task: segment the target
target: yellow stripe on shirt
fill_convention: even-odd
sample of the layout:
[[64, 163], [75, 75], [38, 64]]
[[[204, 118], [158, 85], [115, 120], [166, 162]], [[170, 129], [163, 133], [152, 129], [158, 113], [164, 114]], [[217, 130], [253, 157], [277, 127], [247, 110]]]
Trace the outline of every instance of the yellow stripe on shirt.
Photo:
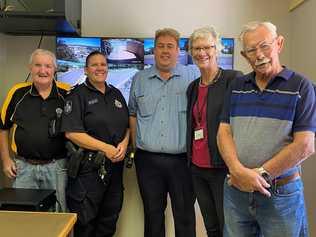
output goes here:
[[14, 153], [17, 154], [17, 148], [15, 140], [15, 134], [17, 126], [17, 124], [13, 124], [11, 138], [12, 138], [11, 141], [11, 148]]
[[5, 120], [8, 107], [11, 101], [14, 94], [18, 89], [29, 86], [33, 83], [31, 82], [22, 82], [24, 83], [19, 83], [14, 86], [10, 89], [6, 98], [3, 104], [1, 111], [1, 119], [3, 124], [5, 124]]
[[71, 87], [69, 84], [58, 81], [56, 81], [56, 83], [57, 87], [65, 90], [68, 91], [72, 88]]

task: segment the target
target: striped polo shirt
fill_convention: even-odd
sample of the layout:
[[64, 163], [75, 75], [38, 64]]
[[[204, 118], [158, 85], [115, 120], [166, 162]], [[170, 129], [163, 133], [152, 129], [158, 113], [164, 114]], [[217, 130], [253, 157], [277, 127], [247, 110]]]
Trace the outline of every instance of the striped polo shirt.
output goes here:
[[230, 124], [236, 146], [239, 159], [241, 163], [247, 167], [252, 168], [260, 166], [270, 159], [284, 147], [293, 141], [293, 133], [301, 131], [316, 131], [315, 93], [311, 82], [301, 75], [286, 68], [284, 68], [277, 76], [270, 80], [266, 88], [261, 92], [255, 81], [255, 73], [253, 72], [232, 82], [231, 87], [226, 96], [226, 100], [221, 118], [221, 122]]

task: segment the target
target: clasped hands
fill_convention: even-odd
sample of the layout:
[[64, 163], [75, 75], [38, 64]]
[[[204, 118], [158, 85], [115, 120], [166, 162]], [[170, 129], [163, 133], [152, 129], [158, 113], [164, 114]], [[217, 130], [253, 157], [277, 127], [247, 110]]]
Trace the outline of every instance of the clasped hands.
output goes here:
[[117, 145], [117, 147], [108, 144], [104, 152], [107, 158], [111, 160], [114, 163], [121, 161], [125, 158], [126, 153], [127, 149], [127, 144], [123, 141]]

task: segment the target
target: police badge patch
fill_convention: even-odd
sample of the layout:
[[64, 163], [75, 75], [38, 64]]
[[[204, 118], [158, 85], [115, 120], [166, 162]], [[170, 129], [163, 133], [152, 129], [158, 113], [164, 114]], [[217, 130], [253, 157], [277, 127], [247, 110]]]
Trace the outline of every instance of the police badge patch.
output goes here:
[[68, 100], [65, 102], [64, 111], [64, 112], [66, 115], [71, 113], [72, 111], [72, 101]]
[[115, 102], [114, 103], [117, 108], [122, 108], [122, 103], [119, 101], [115, 99]]

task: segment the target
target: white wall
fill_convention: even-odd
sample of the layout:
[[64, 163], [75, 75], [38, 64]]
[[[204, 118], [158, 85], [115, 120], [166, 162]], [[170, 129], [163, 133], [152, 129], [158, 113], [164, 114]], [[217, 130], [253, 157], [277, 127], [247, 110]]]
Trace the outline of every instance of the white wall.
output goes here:
[[[288, 38], [290, 29], [288, 10], [288, 0], [277, 1], [273, 0], [260, 1], [258, 0], [187, 0], [136, 0], [132, 1], [120, 0], [109, 0], [105, 1], [95, 0], [83, 1], [82, 10], [82, 34], [86, 36], [92, 36], [153, 37], [155, 30], [165, 27], [172, 27], [178, 30], [184, 37], [188, 37], [195, 28], [207, 25], [214, 25], [223, 36], [237, 38], [242, 25], [249, 21], [256, 20], [269, 20], [274, 22], [279, 28], [281, 33]], [[235, 67], [244, 71], [248, 71], [249, 69], [246, 63], [239, 54], [240, 49], [238, 43], [235, 60]], [[289, 64], [289, 41], [282, 57], [284, 64]]]
[[316, 82], [316, 69], [315, 64], [316, 46], [315, 48], [316, 40], [315, 15], [316, 5], [316, 0], [308, 0], [303, 4], [301, 5], [292, 12], [290, 13], [291, 25], [290, 32], [291, 30], [291, 43], [293, 46], [291, 50], [290, 64], [294, 69], [302, 72]]
[[[33, 50], [37, 48], [40, 36], [14, 36], [2, 34], [0, 32], [0, 76], [1, 82], [0, 95], [1, 105], [7, 91], [11, 86], [17, 82], [24, 81], [28, 74], [28, 68], [27, 68], [29, 57]], [[54, 53], [55, 49], [55, 37], [44, 36], [42, 43], [42, 48], [51, 49]]]
[[[292, 68], [302, 73], [316, 83], [316, 62], [315, 58], [316, 52], [316, 46], [315, 48], [316, 38], [315, 18], [316, 0], [307, 0], [290, 14], [291, 24], [291, 51], [290, 64]], [[315, 180], [316, 154], [303, 163], [303, 176], [305, 187], [305, 194], [309, 218], [311, 232], [311, 236], [316, 236], [316, 207]]]

